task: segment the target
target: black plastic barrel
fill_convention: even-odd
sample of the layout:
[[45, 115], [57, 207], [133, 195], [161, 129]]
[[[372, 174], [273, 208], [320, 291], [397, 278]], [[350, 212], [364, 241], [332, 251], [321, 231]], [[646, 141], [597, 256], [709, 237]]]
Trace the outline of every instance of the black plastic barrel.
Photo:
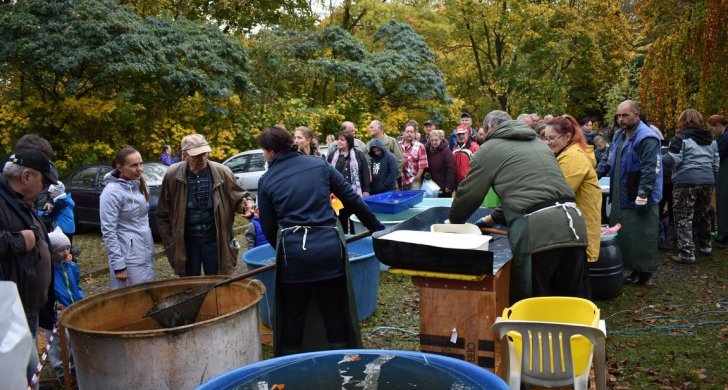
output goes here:
[[621, 251], [616, 244], [616, 240], [613, 238], [601, 242], [599, 256], [597, 261], [588, 263], [588, 269], [592, 293], [592, 299], [597, 300], [601, 300], [613, 298], [617, 296], [622, 288], [623, 280], [623, 263]]

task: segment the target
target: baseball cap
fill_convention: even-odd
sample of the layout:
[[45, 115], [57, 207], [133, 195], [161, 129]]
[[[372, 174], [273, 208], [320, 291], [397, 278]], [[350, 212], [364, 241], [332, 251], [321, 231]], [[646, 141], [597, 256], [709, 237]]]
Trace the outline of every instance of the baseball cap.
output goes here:
[[53, 184], [57, 184], [59, 180], [56, 170], [49, 158], [41, 151], [33, 149], [17, 149], [14, 154], [10, 156], [9, 160], [15, 164], [34, 169], [42, 173], [46, 179], [48, 179]]
[[456, 129], [455, 134], [466, 134], [467, 132], [467, 127], [463, 125], [459, 125]]
[[193, 134], [184, 137], [181, 142], [181, 146], [182, 152], [186, 153], [190, 156], [195, 156], [199, 155], [203, 153], [208, 153], [212, 151], [208, 143], [202, 135], [198, 134]]
[[425, 125], [435, 125], [434, 121], [430, 119], [429, 119], [425, 121], [424, 124]]
[[461, 118], [468, 117], [466, 118], [471, 118], [470, 114], [467, 112], [463, 112], [460, 117]]

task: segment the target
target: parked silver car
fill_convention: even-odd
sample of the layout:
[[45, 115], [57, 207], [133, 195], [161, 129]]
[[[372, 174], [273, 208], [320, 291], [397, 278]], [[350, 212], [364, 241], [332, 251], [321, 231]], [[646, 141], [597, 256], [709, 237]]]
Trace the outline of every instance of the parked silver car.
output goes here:
[[258, 183], [259, 179], [267, 169], [267, 164], [263, 157], [263, 153], [262, 149], [254, 149], [256, 150], [245, 151], [237, 154], [224, 161], [223, 164], [231, 169], [239, 184], [245, 189], [253, 195], [257, 195]]

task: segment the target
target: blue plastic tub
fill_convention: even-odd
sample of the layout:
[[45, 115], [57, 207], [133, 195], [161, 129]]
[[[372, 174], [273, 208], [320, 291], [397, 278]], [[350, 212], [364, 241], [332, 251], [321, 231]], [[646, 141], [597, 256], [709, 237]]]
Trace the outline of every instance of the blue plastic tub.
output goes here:
[[491, 372], [466, 361], [429, 353], [393, 350], [361, 350], [348, 350], [322, 351], [279, 357], [247, 365], [221, 375], [198, 387], [205, 390], [242, 389], [271, 389], [275, 384], [283, 385], [285, 389], [351, 389], [360, 388], [385, 390], [394, 389], [474, 389], [507, 390], [508, 386], [503, 380]]
[[396, 214], [414, 206], [423, 200], [424, 190], [406, 190], [404, 191], [391, 191], [369, 196], [364, 198], [363, 199], [374, 213]]
[[[359, 321], [367, 318], [373, 314], [377, 306], [377, 302], [379, 282], [379, 263], [374, 254], [371, 237], [366, 237], [347, 245], [349, 254], [350, 268]], [[265, 285], [266, 291], [263, 297], [258, 304], [261, 317], [265, 325], [271, 328], [275, 321], [275, 270], [270, 270], [253, 277], [259, 280]], [[251, 249], [243, 253], [242, 259], [251, 270], [275, 262], [275, 251], [269, 244]]]

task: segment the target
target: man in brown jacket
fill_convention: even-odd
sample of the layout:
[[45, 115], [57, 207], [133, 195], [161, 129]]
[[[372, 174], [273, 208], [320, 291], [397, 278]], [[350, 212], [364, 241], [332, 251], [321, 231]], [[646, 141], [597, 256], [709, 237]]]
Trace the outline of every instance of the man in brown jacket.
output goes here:
[[229, 168], [221, 164], [208, 161], [208, 155], [211, 149], [204, 137], [194, 133], [183, 138], [181, 145], [184, 160], [169, 167], [162, 183], [157, 211], [159, 230], [168, 260], [177, 275], [182, 276], [199, 276], [204, 268], [204, 275], [231, 274], [236, 264], [240, 246], [233, 236], [233, 219], [236, 211], [249, 218], [252, 216], [253, 203], [247, 191], [240, 187]]

